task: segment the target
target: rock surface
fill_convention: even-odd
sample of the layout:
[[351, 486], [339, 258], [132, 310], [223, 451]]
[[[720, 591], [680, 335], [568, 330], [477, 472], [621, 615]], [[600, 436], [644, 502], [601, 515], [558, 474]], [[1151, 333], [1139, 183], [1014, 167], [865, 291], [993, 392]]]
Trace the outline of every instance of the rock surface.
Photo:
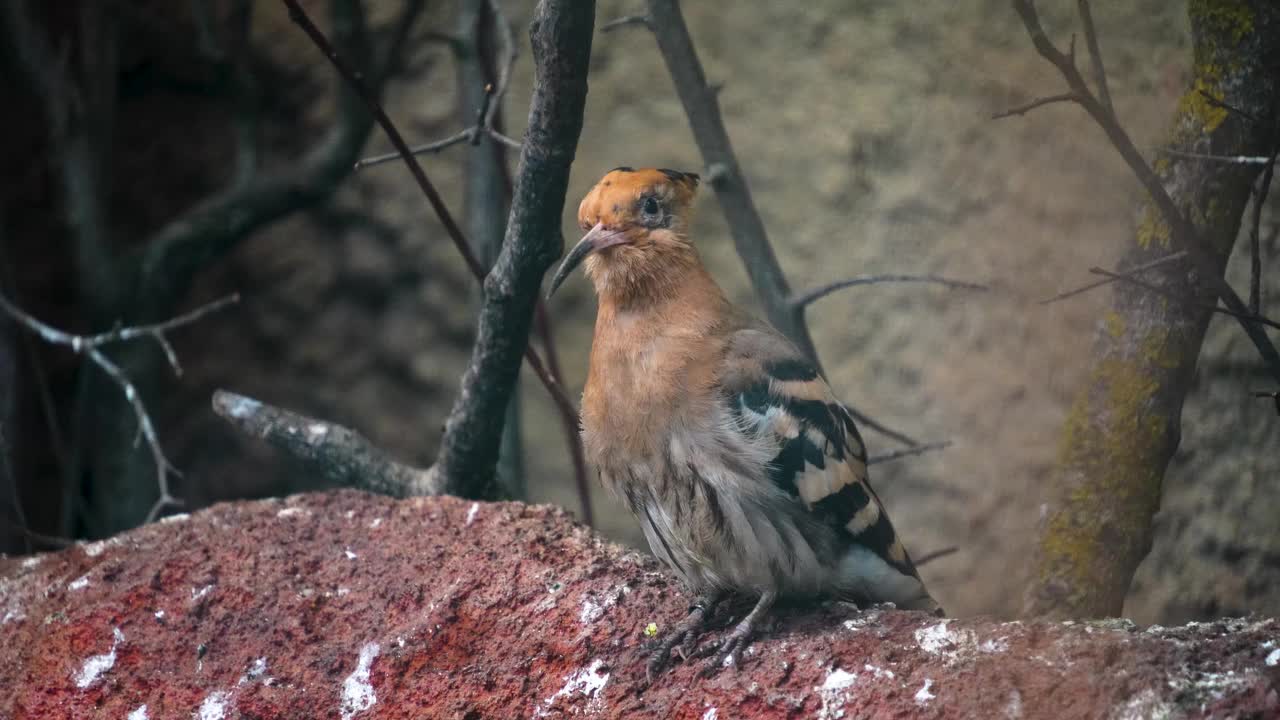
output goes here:
[[724, 718], [1081, 717], [1280, 717], [1280, 621], [1254, 618], [1141, 630], [1129, 623], [996, 622], [986, 619], [940, 620], [917, 613], [839, 606], [782, 612], [766, 638], [754, 643], [742, 667], [700, 680], [695, 666], [677, 666], [643, 693], [645, 627], [668, 628], [683, 615], [688, 598], [650, 559], [601, 540], [554, 508], [430, 498], [398, 501], [347, 491], [223, 505], [50, 555], [0, 561], [0, 718], [482, 718], [587, 717]]

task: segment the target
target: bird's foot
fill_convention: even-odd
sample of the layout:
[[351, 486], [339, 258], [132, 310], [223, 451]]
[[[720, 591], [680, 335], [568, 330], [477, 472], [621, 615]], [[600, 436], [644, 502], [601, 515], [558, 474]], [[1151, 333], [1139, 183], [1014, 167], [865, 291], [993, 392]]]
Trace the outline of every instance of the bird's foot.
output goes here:
[[740, 665], [742, 654], [749, 645], [755, 630], [755, 623], [753, 618], [749, 615], [721, 638], [704, 645], [697, 650], [695, 656], [700, 658], [715, 657], [706, 663], [700, 672], [701, 677], [710, 677], [725, 667]]
[[740, 667], [742, 652], [748, 647], [756, 629], [757, 624], [773, 605], [777, 595], [771, 592], [765, 592], [750, 613], [730, 631], [719, 639], [700, 648], [697, 653], [698, 658], [714, 656], [714, 660], [707, 663], [700, 672], [701, 677], [710, 677], [723, 668], [729, 666]]
[[690, 608], [689, 615], [652, 647], [646, 669], [646, 680], [648, 684], [664, 670], [673, 654], [683, 661], [692, 655], [698, 638], [704, 629], [715, 607], [719, 601], [719, 597], [705, 597], [700, 599]]

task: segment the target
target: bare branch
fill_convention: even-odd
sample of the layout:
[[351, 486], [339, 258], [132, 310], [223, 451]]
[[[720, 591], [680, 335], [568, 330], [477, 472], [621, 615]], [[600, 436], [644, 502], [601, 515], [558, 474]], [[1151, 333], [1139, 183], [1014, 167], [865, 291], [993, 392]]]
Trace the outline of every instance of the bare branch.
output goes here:
[[954, 280], [934, 275], [917, 275], [885, 274], [854, 277], [830, 283], [793, 296], [790, 301], [793, 306], [806, 307], [814, 302], [842, 289], [858, 286], [888, 283], [929, 283], [942, 285], [954, 289], [962, 289], [980, 291], [991, 290], [988, 286], [977, 283]]
[[[511, 28], [497, 0], [485, 0], [496, 24], [499, 28], [503, 47], [503, 60], [495, 84], [485, 85], [485, 93], [474, 124], [444, 139], [408, 147], [412, 156], [436, 153], [465, 142], [475, 146], [486, 136], [500, 145], [517, 150], [521, 149], [521, 142], [501, 133], [495, 126], [496, 115], [507, 90], [513, 67], [518, 57], [518, 46], [515, 42]], [[403, 158], [398, 148], [397, 151], [360, 159], [353, 166], [357, 171]], [[469, 45], [474, 46], [471, 42], [458, 36], [449, 36], [457, 56], [465, 54]]]
[[1089, 52], [1095, 83], [1100, 101], [1110, 114], [1114, 116], [1114, 109], [1110, 95], [1103, 61], [1090, 6], [1088, 0], [1077, 0], [1078, 10], [1081, 17], [1086, 40], [1086, 45]]
[[865, 414], [849, 404], [843, 403], [845, 409], [859, 425], [879, 433], [902, 444], [910, 446], [920, 446], [919, 441], [908, 435], [885, 425]]
[[1272, 158], [1264, 156], [1227, 156], [1190, 152], [1167, 148], [1157, 148], [1154, 150], [1158, 153], [1180, 158], [1195, 159], [1232, 164], [1255, 164], [1264, 165], [1272, 163]]
[[630, 15], [617, 18], [602, 25], [600, 29], [601, 33], [608, 33], [623, 27], [633, 25], [642, 25], [648, 29], [653, 30], [653, 24], [649, 16], [645, 15]]
[[1116, 271], [1116, 275], [1075, 288], [1058, 294], [1050, 298], [1040, 301], [1040, 305], [1048, 305], [1114, 282], [1119, 277], [1133, 277], [1143, 272], [1183, 259], [1187, 254], [1183, 251], [1179, 251], [1125, 271]]
[[903, 458], [917, 456], [922, 454], [947, 448], [954, 444], [950, 441], [940, 441], [929, 443], [919, 444], [906, 448], [870, 457], [867, 462], [868, 466], [889, 462]]
[[992, 115], [991, 119], [1001, 119], [1014, 116], [1022, 116], [1035, 109], [1049, 104], [1065, 102], [1078, 102], [1078, 96], [1074, 93], [1063, 93], [1055, 95], [1038, 98], [1024, 104], [1010, 108]]
[[[1138, 279], [1129, 274], [1119, 274], [1097, 267], [1091, 267], [1089, 272], [1131, 284], [1157, 294], [1174, 300], [1183, 301], [1182, 297], [1165, 289]], [[1278, 329], [1280, 329], [1280, 323], [1267, 317], [1247, 312], [1242, 314], [1227, 308], [1216, 306], [1208, 306], [1207, 309], [1213, 312], [1237, 318], [1239, 320], [1257, 323]]]
[[1205, 89], [1202, 88], [1197, 91], [1203, 100], [1214, 107], [1222, 109], [1234, 114], [1248, 121], [1257, 125], [1263, 125], [1262, 119], [1255, 115], [1226, 102], [1222, 99], [1216, 97]]
[[69, 347], [74, 352], [85, 356], [108, 375], [120, 389], [133, 411], [137, 421], [139, 434], [148, 444], [156, 470], [159, 497], [148, 512], [145, 522], [152, 522], [166, 507], [179, 506], [182, 502], [171, 494], [168, 481], [170, 475], [180, 475], [164, 453], [159, 441], [154, 425], [136, 388], [121, 368], [103, 354], [100, 349], [110, 344], [149, 336], [160, 345], [177, 371], [179, 366], [164, 333], [192, 323], [212, 312], [224, 308], [238, 300], [235, 296], [223, 299], [167, 321], [152, 325], [117, 329], [91, 336], [73, 335], [41, 321], [19, 308], [7, 298], [0, 294], [0, 308], [22, 327], [49, 343]]
[[224, 390], [217, 390], [213, 396], [212, 406], [215, 413], [249, 436], [262, 440], [281, 449], [333, 483], [398, 497], [441, 494], [442, 489], [430, 470], [419, 469], [396, 462], [354, 430], [276, 407]]
[[1280, 149], [1276, 149], [1264, 171], [1254, 194], [1250, 232], [1250, 252], [1251, 276], [1248, 308], [1252, 314], [1257, 315], [1261, 313], [1261, 277], [1262, 273], [1261, 250], [1261, 225], [1262, 209], [1268, 197], [1277, 159], [1280, 158]]
[[934, 561], [953, 554], [959, 551], [958, 546], [950, 546], [923, 554], [919, 558], [914, 561], [914, 565], [918, 568]]
[[[575, 485], [580, 501], [581, 520], [587, 525], [594, 527], [593, 510], [591, 504], [591, 487], [580, 432], [580, 425], [577, 412], [569, 413], [566, 408], [561, 408], [560, 415], [570, 453], [571, 462], [574, 469]], [[549, 366], [550, 373], [558, 382], [563, 378], [556, 350], [550, 316], [542, 299], [540, 298], [535, 310], [535, 329], [542, 342]]]

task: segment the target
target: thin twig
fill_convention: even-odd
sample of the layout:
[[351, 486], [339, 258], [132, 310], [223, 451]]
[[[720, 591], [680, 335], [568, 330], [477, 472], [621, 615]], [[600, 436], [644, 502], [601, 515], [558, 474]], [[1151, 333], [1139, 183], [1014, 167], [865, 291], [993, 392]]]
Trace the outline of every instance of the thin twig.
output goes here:
[[[595, 527], [591, 500], [591, 489], [576, 411], [572, 414], [567, 413], [562, 409], [560, 413], [574, 471], [575, 484], [580, 500], [580, 511], [583, 522], [588, 526]], [[562, 383], [562, 374], [556, 349], [550, 316], [543, 301], [540, 297], [534, 315], [535, 331], [540, 338], [546, 355], [550, 373], [555, 380]]]
[[653, 29], [652, 21], [648, 15], [629, 15], [617, 18], [602, 25], [599, 30], [603, 33], [608, 33], [619, 28], [631, 25], [642, 25], [651, 30]]
[[953, 554], [959, 551], [958, 546], [950, 546], [923, 554], [919, 558], [915, 560], [914, 565], [918, 568], [926, 564]]
[[1182, 158], [1193, 159], [1232, 164], [1257, 164], [1262, 165], [1272, 163], [1272, 158], [1264, 156], [1225, 156], [1184, 151], [1168, 148], [1158, 148], [1154, 149], [1158, 153]]
[[[1124, 271], [1115, 271], [1118, 275], [1130, 277], [1157, 267], [1182, 259], [1186, 257], [1186, 252], [1179, 251]], [[1054, 296], [1041, 301], [1040, 305], [1048, 305], [1114, 282], [1116, 278], [1108, 277], [1101, 280], [1095, 281], [1058, 294]]]
[[867, 462], [868, 466], [897, 460], [902, 458], [915, 456], [934, 451], [944, 449], [952, 445], [952, 441], [940, 441], [938, 442], [919, 444], [912, 447], [905, 448], [870, 457]]
[[1088, 0], [1077, 0], [1078, 10], [1081, 17], [1086, 40], [1086, 45], [1089, 52], [1097, 92], [1102, 105], [1114, 116], [1114, 109], [1110, 95], [1099, 43], [1090, 7]]
[[[1091, 267], [1088, 272], [1132, 284], [1164, 297], [1181, 302], [1185, 301], [1185, 298], [1158, 286], [1148, 283], [1130, 275], [1119, 274], [1097, 267]], [[1236, 318], [1241, 321], [1257, 323], [1274, 328], [1280, 329], [1280, 323], [1267, 317], [1247, 312], [1243, 313], [1227, 308], [1219, 306], [1203, 306], [1207, 310]]]
[[[408, 147], [412, 156], [436, 153], [465, 142], [475, 146], [482, 138], [489, 137], [499, 144], [515, 150], [522, 148], [522, 143], [504, 134], [495, 127], [495, 118], [508, 87], [513, 68], [518, 56], [518, 46], [515, 42], [511, 28], [497, 0], [485, 0], [500, 31], [504, 53], [502, 65], [495, 83], [486, 86], [483, 102], [479, 110], [474, 124], [444, 139]], [[394, 152], [359, 159], [353, 169], [358, 170], [402, 159], [402, 155], [398, 148]], [[450, 35], [456, 54], [463, 51], [468, 41]]]
[[1221, 99], [1216, 97], [1206, 89], [1201, 88], [1197, 91], [1205, 101], [1214, 107], [1225, 110], [1238, 116], [1254, 124], [1262, 124], [1263, 121], [1257, 116], [1233, 105], [1228, 103]]
[[916, 447], [921, 444], [918, 440], [902, 432], [889, 427], [860, 411], [851, 405], [844, 403], [844, 407], [857, 424], [877, 432], [904, 445]]
[[146, 522], [152, 522], [166, 507], [181, 506], [181, 500], [171, 495], [168, 481], [169, 475], [181, 476], [164, 453], [151, 419], [136, 388], [121, 368], [103, 354], [100, 349], [109, 344], [150, 337], [160, 345], [177, 371], [180, 366], [164, 333], [193, 323], [211, 312], [224, 308], [238, 300], [237, 296], [228, 297], [166, 321], [146, 326], [118, 328], [108, 332], [85, 336], [65, 332], [39, 320], [19, 308], [5, 297], [0, 294], [0, 308], [24, 328], [37, 335], [46, 342], [71, 348], [73, 352], [84, 355], [102, 370], [118, 385], [132, 408], [138, 423], [139, 433], [148, 443], [156, 469], [159, 497], [146, 516]]
[[1055, 103], [1066, 102], [1078, 102], [1078, 96], [1074, 93], [1064, 93], [1055, 95], [1038, 98], [1022, 105], [1016, 106], [994, 114], [990, 118], [994, 120], [1014, 116], [1022, 116], [1031, 111], [1042, 106]]
[[793, 306], [805, 307], [828, 295], [845, 288], [866, 285], [888, 283], [929, 283], [942, 285], [954, 289], [962, 289], [980, 291], [988, 291], [990, 287], [977, 283], [954, 280], [934, 275], [881, 274], [875, 275], [859, 276], [829, 283], [795, 295], [790, 301]]
[[1277, 159], [1280, 155], [1280, 148], [1273, 153], [1269, 163], [1264, 170], [1255, 194], [1252, 212], [1250, 236], [1250, 263], [1251, 271], [1250, 290], [1248, 307], [1251, 313], [1258, 315], [1261, 311], [1261, 276], [1262, 272], [1261, 249], [1261, 225], [1262, 209], [1268, 197]]

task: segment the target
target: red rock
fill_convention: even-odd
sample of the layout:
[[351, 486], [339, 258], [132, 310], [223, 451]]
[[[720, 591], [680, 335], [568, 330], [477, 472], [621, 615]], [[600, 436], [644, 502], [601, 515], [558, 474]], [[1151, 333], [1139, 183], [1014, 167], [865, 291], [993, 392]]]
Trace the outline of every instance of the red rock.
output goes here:
[[343, 491], [268, 501], [225, 504], [56, 554], [0, 561], [0, 718], [141, 718], [210, 718], [514, 718], [575, 716], [621, 718], [1004, 718], [1280, 717], [1280, 623], [1272, 619], [1239, 619], [1141, 631], [1127, 623], [1000, 622], [987, 619], [940, 620], [917, 613], [832, 607], [784, 612], [773, 629], [753, 645], [741, 669], [699, 680], [694, 666], [678, 666], [642, 693], [644, 627], [652, 621], [665, 629], [682, 616], [689, 598], [646, 556], [602, 541], [554, 508], [430, 498], [401, 501]]

